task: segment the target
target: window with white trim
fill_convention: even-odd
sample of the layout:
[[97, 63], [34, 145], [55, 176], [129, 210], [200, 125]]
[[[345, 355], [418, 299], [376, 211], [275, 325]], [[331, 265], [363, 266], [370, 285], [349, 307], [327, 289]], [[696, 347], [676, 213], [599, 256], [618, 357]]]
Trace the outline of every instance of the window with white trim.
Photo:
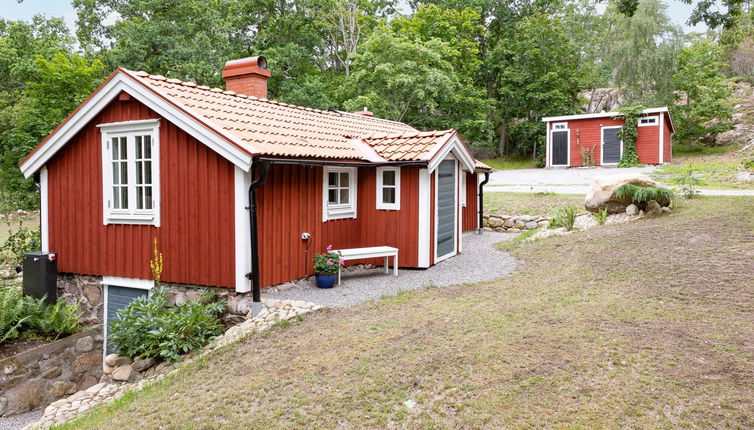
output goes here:
[[102, 134], [103, 188], [103, 224], [142, 224], [160, 226], [159, 195], [159, 119], [130, 121], [98, 125]]
[[561, 122], [563, 123], [553, 123], [553, 130], [567, 130], [567, 123], [565, 122]]
[[351, 218], [356, 218], [356, 188], [357, 180], [355, 167], [333, 167], [325, 166], [323, 176], [323, 221], [334, 219]]
[[400, 167], [377, 167], [376, 196], [377, 200], [376, 205], [377, 209], [388, 210], [400, 210]]
[[648, 116], [646, 117], [639, 118], [638, 125], [639, 126], [654, 126], [658, 125], [659, 116]]

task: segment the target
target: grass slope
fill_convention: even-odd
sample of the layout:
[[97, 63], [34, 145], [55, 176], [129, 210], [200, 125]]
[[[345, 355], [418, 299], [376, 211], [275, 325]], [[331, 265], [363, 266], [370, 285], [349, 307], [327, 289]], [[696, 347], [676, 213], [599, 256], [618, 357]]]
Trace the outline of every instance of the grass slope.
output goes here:
[[[682, 174], [689, 163], [693, 165], [695, 170], [706, 183], [700, 188], [709, 189], [754, 189], [754, 185], [751, 181], [743, 182], [735, 179], [736, 174], [744, 171], [742, 164], [744, 156], [734, 150], [722, 151], [713, 151], [711, 147], [708, 152], [693, 153], [675, 156], [670, 165], [659, 166], [653, 173], [664, 175], [672, 174], [677, 175]], [[671, 183], [670, 178], [657, 178], [657, 180], [667, 184]], [[718, 147], [717, 149], [731, 147]]]
[[524, 263], [517, 272], [499, 281], [407, 293], [352, 308], [319, 312], [285, 328], [257, 336], [178, 373], [164, 382], [98, 411], [68, 428], [96, 429], [101, 428], [398, 428], [605, 428], [754, 427], [754, 312], [754, 198], [704, 198], [689, 203], [680, 213], [623, 224], [612, 225], [521, 246], [515, 253]]

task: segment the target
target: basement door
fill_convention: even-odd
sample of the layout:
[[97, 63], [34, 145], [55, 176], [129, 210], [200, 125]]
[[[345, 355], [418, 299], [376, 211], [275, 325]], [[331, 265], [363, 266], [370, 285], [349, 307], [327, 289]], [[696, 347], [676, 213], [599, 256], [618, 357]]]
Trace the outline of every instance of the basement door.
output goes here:
[[564, 166], [568, 164], [568, 158], [569, 130], [554, 130], [551, 135], [552, 153], [552, 158], [551, 165]]
[[141, 288], [134, 288], [111, 285], [106, 285], [106, 300], [105, 329], [106, 355], [115, 352], [107, 337], [107, 327], [109, 322], [117, 319], [116, 312], [122, 309], [139, 297], [146, 297], [149, 291]]
[[437, 195], [436, 202], [437, 209], [435, 259], [435, 263], [456, 253], [456, 234], [457, 230], [456, 221], [457, 210], [456, 201], [456, 159], [446, 159], [440, 163], [437, 169]]
[[616, 164], [620, 162], [621, 154], [621, 127], [604, 127], [602, 130], [602, 164]]

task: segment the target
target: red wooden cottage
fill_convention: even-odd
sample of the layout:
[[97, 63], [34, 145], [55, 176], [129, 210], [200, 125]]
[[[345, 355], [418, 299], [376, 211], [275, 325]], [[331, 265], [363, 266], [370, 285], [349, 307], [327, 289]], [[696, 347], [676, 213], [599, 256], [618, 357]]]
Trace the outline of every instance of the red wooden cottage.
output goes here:
[[119, 68], [19, 164], [26, 178], [38, 174], [41, 193], [41, 222], [43, 250], [57, 253], [59, 272], [101, 277], [106, 302], [137, 296], [153, 285], [149, 262], [155, 237], [165, 258], [163, 283], [224, 287], [243, 293], [255, 290], [254, 302], [259, 302], [258, 289], [312, 274], [311, 255], [332, 243], [337, 249], [388, 245], [399, 249], [401, 267], [425, 268], [462, 251], [462, 232], [479, 228], [479, 172], [489, 168], [475, 161], [455, 130], [423, 132], [403, 123], [373, 117], [370, 112], [324, 111], [267, 100], [266, 87], [269, 74], [263, 56], [227, 62], [224, 72], [226, 90]]
[[[546, 148], [546, 167], [573, 167], [589, 165], [609, 166], [618, 164], [622, 155], [624, 147], [621, 137], [621, 130], [625, 121], [618, 112], [602, 113], [546, 117], [541, 120], [545, 122], [547, 131]], [[674, 128], [668, 107], [645, 109], [638, 121], [636, 146], [639, 162], [645, 164], [659, 164], [670, 163], [672, 158], [671, 146]]]

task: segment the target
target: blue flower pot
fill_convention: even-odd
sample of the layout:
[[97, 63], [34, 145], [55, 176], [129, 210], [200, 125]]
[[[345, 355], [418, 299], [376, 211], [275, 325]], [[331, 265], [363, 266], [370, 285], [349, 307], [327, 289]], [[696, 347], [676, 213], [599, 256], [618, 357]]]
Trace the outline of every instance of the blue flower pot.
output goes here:
[[337, 274], [317, 274], [315, 275], [317, 286], [320, 288], [326, 289], [327, 288], [332, 288], [336, 282]]

